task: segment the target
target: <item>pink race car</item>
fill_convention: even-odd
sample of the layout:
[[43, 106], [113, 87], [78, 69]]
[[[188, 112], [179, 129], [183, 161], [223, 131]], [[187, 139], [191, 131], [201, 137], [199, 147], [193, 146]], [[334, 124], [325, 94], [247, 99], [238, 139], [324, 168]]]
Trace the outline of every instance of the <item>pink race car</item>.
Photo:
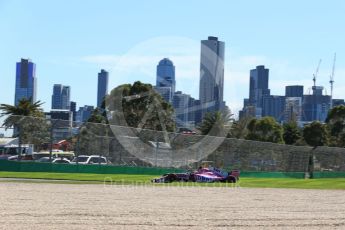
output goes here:
[[235, 183], [239, 180], [239, 176], [240, 174], [239, 170], [233, 170], [229, 172], [223, 171], [219, 169], [210, 167], [211, 168], [202, 168], [200, 167], [199, 169], [193, 172], [179, 173], [174, 173], [164, 174], [161, 178], [153, 179], [152, 182], [155, 183], [168, 183], [176, 181], [181, 182], [208, 182], [206, 183], [215, 182], [224, 182]]

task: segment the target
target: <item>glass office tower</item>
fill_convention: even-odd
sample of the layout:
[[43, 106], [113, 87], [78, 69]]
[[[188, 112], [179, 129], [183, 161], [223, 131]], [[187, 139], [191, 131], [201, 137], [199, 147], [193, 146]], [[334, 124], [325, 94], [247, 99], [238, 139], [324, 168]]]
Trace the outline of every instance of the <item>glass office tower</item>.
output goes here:
[[97, 107], [101, 109], [102, 103], [105, 97], [108, 93], [108, 89], [109, 73], [103, 69], [102, 68], [100, 73], [98, 73], [98, 82], [97, 99]]
[[52, 109], [60, 109], [69, 110], [70, 106], [70, 86], [64, 86], [60, 84], [54, 84], [53, 88], [52, 103]]
[[24, 98], [29, 99], [32, 103], [36, 102], [36, 78], [35, 73], [36, 65], [29, 59], [21, 59], [21, 61], [17, 63], [16, 64], [16, 72], [15, 93], [15, 100], [14, 104], [17, 105], [20, 100]]
[[[162, 91], [166, 92], [168, 89], [166, 88], [170, 88], [170, 95], [163, 95], [161, 94], [168, 102], [171, 102], [175, 92], [176, 83], [175, 78], [175, 67], [173, 63], [170, 59], [166, 58], [165, 58], [161, 60], [157, 66], [156, 81], [156, 89], [160, 94]], [[166, 99], [169, 98], [169, 100]]]
[[219, 41], [217, 37], [213, 37], [209, 36], [207, 40], [202, 40], [201, 43], [200, 73], [199, 97], [202, 108], [202, 116], [207, 112], [211, 112], [223, 109], [223, 105], [224, 77], [224, 62], [225, 42]]

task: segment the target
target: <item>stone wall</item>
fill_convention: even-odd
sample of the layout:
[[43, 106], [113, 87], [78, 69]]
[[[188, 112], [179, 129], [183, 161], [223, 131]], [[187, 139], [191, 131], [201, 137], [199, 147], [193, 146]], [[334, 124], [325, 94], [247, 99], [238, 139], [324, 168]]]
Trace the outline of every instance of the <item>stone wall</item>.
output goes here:
[[315, 170], [324, 171], [345, 171], [345, 149], [341, 148], [319, 147], [315, 149], [307, 146], [296, 146], [253, 141], [238, 139], [193, 135], [186, 135], [171, 133], [167, 135], [171, 148], [167, 149], [155, 148], [151, 143], [162, 142], [166, 142], [163, 133], [151, 131], [141, 131], [137, 134], [134, 128], [133, 137], [127, 137], [127, 141], [119, 141], [118, 139], [112, 142], [110, 155], [115, 163], [129, 163], [134, 162], [134, 164], [148, 166], [195, 168], [205, 162], [214, 166], [229, 168], [237, 168], [244, 171], [267, 171], [290, 172], [305, 172], [308, 168], [310, 154], [314, 154], [314, 164]]

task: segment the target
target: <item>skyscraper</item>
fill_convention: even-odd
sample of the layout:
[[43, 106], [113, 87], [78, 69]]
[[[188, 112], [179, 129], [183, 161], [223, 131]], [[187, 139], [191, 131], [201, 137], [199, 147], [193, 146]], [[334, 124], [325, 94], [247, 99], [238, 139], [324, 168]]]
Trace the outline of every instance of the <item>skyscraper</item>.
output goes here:
[[270, 95], [270, 91], [268, 87], [269, 75], [269, 69], [266, 69], [264, 65], [260, 65], [250, 71], [250, 83], [249, 102], [250, 104], [258, 108], [262, 108], [262, 102], [263, 96], [267, 96]]
[[[165, 58], [161, 60], [157, 66], [156, 79], [156, 88], [155, 86], [156, 91], [162, 95], [164, 99], [168, 101], [168, 102], [172, 102], [173, 94], [174, 96], [176, 86], [175, 75], [175, 67], [173, 63], [170, 59], [166, 58]], [[166, 95], [166, 94], [169, 90], [170, 87], [170, 95]]]
[[198, 100], [192, 97], [189, 98], [188, 107], [188, 118], [189, 128], [194, 128], [199, 124], [202, 122], [202, 112], [200, 102], [200, 100]]
[[[277, 115], [279, 113], [274, 111], [280, 111], [281, 103], [277, 102], [282, 100], [275, 97], [270, 97], [270, 89], [268, 88], [269, 76], [269, 69], [266, 69], [264, 65], [260, 65], [254, 69], [250, 70], [250, 79], [249, 98], [244, 100], [244, 106], [242, 111], [240, 111], [240, 118], [248, 116], [259, 118], [263, 117], [266, 113], [270, 114], [273, 113]], [[270, 107], [269, 101], [273, 102], [274, 101], [279, 103], [275, 103], [279, 108]], [[266, 97], [265, 105], [263, 104]]]
[[18, 105], [19, 100], [24, 99], [22, 98], [30, 99], [32, 103], [36, 102], [36, 78], [35, 73], [36, 65], [29, 59], [21, 59], [21, 62], [16, 63], [16, 72], [15, 93], [15, 105]]
[[86, 122], [91, 116], [94, 109], [94, 106], [84, 105], [84, 107], [79, 107], [79, 110], [77, 111], [76, 118], [76, 122]]
[[161, 95], [163, 99], [167, 102], [172, 103], [173, 97], [172, 99], [172, 94], [171, 87], [160, 87], [154, 86], [154, 90], [159, 94]]
[[287, 122], [297, 122], [300, 126], [300, 124], [302, 117], [302, 97], [286, 97], [285, 107], [284, 114], [284, 121]]
[[103, 69], [102, 68], [100, 73], [98, 73], [98, 83], [97, 100], [97, 107], [101, 109], [102, 103], [105, 97], [108, 93], [108, 83], [109, 73]]
[[77, 106], [76, 102], [72, 101], [70, 103], [70, 111], [72, 112], [73, 122], [76, 121], [76, 104]]
[[63, 86], [62, 93], [62, 109], [69, 109], [70, 107], [70, 92], [71, 90], [70, 86]]
[[221, 110], [224, 104], [223, 101], [224, 79], [224, 62], [225, 42], [219, 41], [217, 37], [210, 36], [207, 40], [202, 40], [201, 43], [200, 73], [199, 97], [202, 108], [202, 116], [207, 112]]
[[304, 86], [302, 85], [293, 85], [289, 86], [286, 86], [285, 89], [285, 96], [288, 97], [299, 97], [303, 98], [303, 96]]
[[345, 105], [345, 103], [344, 99], [332, 99], [332, 103], [333, 107], [341, 105]]
[[271, 95], [267, 95], [262, 97], [262, 116], [269, 116], [274, 117], [276, 121], [281, 122], [284, 120], [285, 100], [285, 96]]
[[311, 95], [305, 95], [303, 96], [302, 109], [302, 120], [306, 122], [318, 120], [319, 121], [324, 122], [327, 116], [330, 109], [331, 103], [331, 96], [327, 95], [323, 95], [323, 90], [325, 89], [321, 86], [312, 86], [313, 94]]
[[173, 105], [173, 106], [175, 110], [176, 119], [176, 123], [178, 127], [187, 127], [188, 125], [189, 105], [190, 97], [191, 99], [190, 95], [185, 94], [180, 91], [178, 91], [174, 94]]
[[52, 109], [59, 109], [68, 110], [70, 107], [70, 86], [64, 86], [60, 84], [54, 84], [53, 88], [52, 103]]

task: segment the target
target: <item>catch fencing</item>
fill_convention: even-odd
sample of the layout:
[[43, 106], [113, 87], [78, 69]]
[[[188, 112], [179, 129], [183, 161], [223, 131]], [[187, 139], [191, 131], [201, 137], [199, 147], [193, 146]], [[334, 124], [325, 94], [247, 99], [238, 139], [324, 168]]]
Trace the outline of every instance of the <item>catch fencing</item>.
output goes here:
[[[84, 155], [98, 155], [107, 157], [114, 166], [145, 168], [172, 168], [180, 170], [194, 169], [202, 165], [210, 165], [227, 169], [240, 169], [243, 175], [249, 176], [253, 175], [271, 177], [304, 177], [306, 172], [314, 171], [314, 177], [345, 177], [345, 148], [319, 147], [315, 149], [307, 146], [296, 146], [229, 138], [194, 134], [190, 132], [167, 132], [113, 125], [87, 122], [80, 123], [63, 120], [58, 120], [28, 117], [13, 117], [15, 124], [14, 133], [19, 139], [20, 144], [34, 144], [36, 152], [49, 152], [55, 149], [72, 152], [77, 156]], [[56, 166], [41, 166], [57, 168], [53, 170], [45, 168], [49, 171], [59, 171], [58, 167], [67, 168], [61, 171], [77, 171], [71, 166]], [[105, 167], [105, 171], [116, 172]]]

